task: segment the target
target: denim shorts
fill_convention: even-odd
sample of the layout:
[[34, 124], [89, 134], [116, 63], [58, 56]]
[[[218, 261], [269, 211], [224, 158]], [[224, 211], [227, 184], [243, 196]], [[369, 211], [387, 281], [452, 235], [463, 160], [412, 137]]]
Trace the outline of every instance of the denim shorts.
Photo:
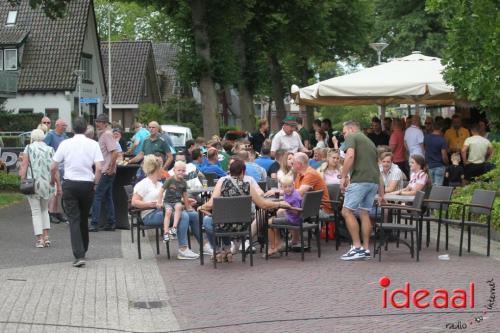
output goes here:
[[362, 209], [368, 211], [372, 209], [379, 185], [374, 183], [351, 183], [347, 188], [345, 193], [343, 206], [348, 209], [354, 211], [357, 209]]

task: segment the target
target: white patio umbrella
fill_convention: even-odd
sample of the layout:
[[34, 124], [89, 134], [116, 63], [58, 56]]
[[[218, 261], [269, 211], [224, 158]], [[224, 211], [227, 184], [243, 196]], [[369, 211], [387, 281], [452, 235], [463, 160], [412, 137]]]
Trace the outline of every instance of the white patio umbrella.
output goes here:
[[454, 88], [444, 81], [442, 74], [444, 68], [439, 58], [426, 56], [415, 50], [411, 55], [393, 60], [387, 63], [364, 69], [354, 73], [332, 78], [303, 88], [293, 85], [291, 91], [296, 103], [303, 105], [356, 105], [377, 104], [383, 106], [390, 104], [425, 104], [429, 105], [444, 104], [450, 105], [455, 103]]

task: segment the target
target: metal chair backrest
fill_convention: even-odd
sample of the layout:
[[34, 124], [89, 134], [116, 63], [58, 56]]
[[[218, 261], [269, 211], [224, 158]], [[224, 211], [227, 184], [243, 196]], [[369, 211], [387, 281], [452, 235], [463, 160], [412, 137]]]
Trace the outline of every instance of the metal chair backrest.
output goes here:
[[262, 190], [262, 191], [266, 192], [267, 190], [267, 182], [265, 181], [259, 181], [258, 184]]
[[125, 185], [124, 188], [125, 192], [127, 196], [128, 207], [129, 211], [132, 207], [132, 202], [131, 204], [133, 193], [133, 186], [131, 185]]
[[340, 197], [340, 184], [327, 184], [330, 200], [334, 201], [338, 201]]
[[[428, 199], [430, 200], [443, 201], [450, 201], [452, 195], [453, 189], [453, 187], [444, 186], [440, 186], [434, 185], [436, 186], [432, 186]], [[447, 204], [440, 205], [442, 204], [435, 202], [429, 202], [425, 205], [430, 209], [439, 209], [442, 207], [443, 210], [449, 209]]]
[[486, 206], [491, 208], [489, 209], [478, 207], [470, 207], [470, 212], [473, 214], [483, 214], [490, 215], [496, 195], [495, 191], [476, 189], [473, 193], [472, 199], [471, 200], [471, 204], [477, 205], [481, 205]]
[[210, 188], [211, 187], [215, 186], [215, 179], [218, 178], [217, 174], [215, 173], [204, 173], [204, 175], [207, 180], [207, 184]]
[[425, 196], [425, 192], [421, 191], [417, 191], [413, 202], [412, 207], [413, 208], [421, 209], [422, 208]]
[[214, 224], [234, 223], [247, 223], [252, 221], [251, 207], [252, 201], [250, 196], [237, 196], [233, 197], [222, 197], [214, 198], [212, 213], [213, 221]]
[[319, 217], [319, 211], [321, 204], [321, 200], [323, 195], [323, 191], [316, 191], [306, 192], [303, 199], [302, 206], [303, 211], [301, 215], [304, 220], [313, 217]]
[[278, 186], [278, 180], [274, 178], [270, 178], [270, 176], [267, 180], [267, 185], [269, 189], [273, 188], [277, 188]]

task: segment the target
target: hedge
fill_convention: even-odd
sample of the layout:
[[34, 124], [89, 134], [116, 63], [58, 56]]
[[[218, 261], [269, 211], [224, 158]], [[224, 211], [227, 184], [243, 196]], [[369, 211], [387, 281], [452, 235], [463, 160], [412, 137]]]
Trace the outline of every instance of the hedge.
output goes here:
[[0, 172], [0, 190], [3, 191], [17, 191], [19, 190], [20, 182], [20, 178], [18, 175], [14, 174], [9, 174], [2, 172]]
[[6, 131], [4, 132], [13, 131], [17, 131], [21, 132], [30, 131], [37, 127], [41, 120], [44, 115], [41, 113], [20, 114], [16, 114], [9, 112], [0, 112], [0, 131]]
[[[493, 226], [496, 230], [500, 230], [500, 200], [499, 196], [500, 190], [500, 143], [498, 142], [493, 143], [494, 149], [494, 155], [491, 161], [496, 167], [492, 170], [476, 179], [476, 181], [466, 186], [457, 188], [454, 192], [451, 200], [463, 203], [470, 203], [474, 190], [479, 189], [497, 191], [497, 196], [494, 202], [494, 208], [491, 220]], [[461, 219], [461, 207], [458, 205], [452, 205], [448, 211], [450, 215], [450, 218]], [[481, 222], [485, 222], [485, 217], [484, 215], [478, 220]]]

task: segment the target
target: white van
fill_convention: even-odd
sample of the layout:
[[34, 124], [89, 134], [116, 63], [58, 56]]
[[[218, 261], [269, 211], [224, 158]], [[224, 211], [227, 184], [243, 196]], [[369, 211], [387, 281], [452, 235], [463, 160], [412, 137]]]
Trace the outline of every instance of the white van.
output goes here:
[[193, 139], [191, 129], [187, 127], [180, 126], [174, 125], [160, 125], [163, 132], [167, 133], [170, 137], [172, 141], [173, 145], [176, 150], [185, 150], [186, 141]]

